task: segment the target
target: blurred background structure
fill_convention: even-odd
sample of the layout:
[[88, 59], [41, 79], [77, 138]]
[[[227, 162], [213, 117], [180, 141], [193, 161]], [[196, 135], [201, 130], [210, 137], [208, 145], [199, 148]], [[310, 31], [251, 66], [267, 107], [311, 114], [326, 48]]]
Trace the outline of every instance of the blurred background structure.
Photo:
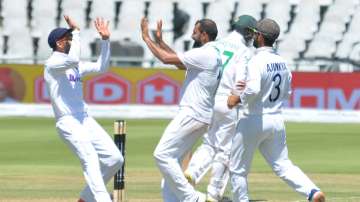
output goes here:
[[[219, 26], [219, 38], [226, 36], [231, 29], [232, 22], [240, 15], [249, 14], [259, 19], [266, 17], [275, 19], [281, 25], [281, 34], [276, 47], [279, 53], [287, 59], [293, 75], [292, 94], [283, 110], [287, 131], [287, 142], [291, 150], [291, 158], [306, 171], [326, 193], [328, 202], [360, 202], [360, 196], [360, 132], [360, 0], [0, 0], [0, 198], [0, 202], [61, 202], [76, 201], [83, 184], [79, 162], [59, 139], [54, 128], [54, 117], [50, 102], [50, 96], [43, 77], [44, 63], [51, 53], [47, 43], [48, 33], [57, 26], [66, 26], [62, 16], [67, 13], [79, 23], [81, 30], [82, 60], [95, 60], [99, 52], [99, 37], [92, 24], [95, 17], [101, 16], [109, 20], [111, 29], [112, 66], [107, 73], [82, 78], [85, 101], [90, 104], [89, 112], [111, 135], [114, 120], [125, 119], [128, 125], [128, 132], [126, 164], [126, 194], [129, 202], [161, 202], [160, 180], [161, 176], [154, 163], [152, 154], [169, 120], [177, 114], [181, 86], [185, 72], [164, 65], [153, 57], [141, 39], [140, 21], [143, 16], [148, 16], [152, 31], [156, 28], [156, 20], [163, 19], [164, 39], [177, 51], [183, 51], [192, 47], [191, 34], [195, 21], [201, 18], [212, 18]], [[306, 199], [291, 190], [275, 176], [258, 153], [254, 160], [249, 184], [252, 201], [300, 202]], [[206, 190], [207, 180], [196, 189]], [[229, 188], [226, 196], [232, 196]]]
[[[106, 106], [98, 108], [92, 107], [100, 117], [123, 115], [129, 117], [172, 117], [176, 112], [176, 106], [180, 97], [180, 89], [184, 76], [184, 71], [177, 71], [170, 66], [163, 64], [152, 55], [141, 38], [140, 22], [143, 15], [149, 19], [151, 31], [155, 32], [157, 20], [163, 19], [163, 39], [177, 51], [184, 52], [193, 46], [191, 36], [195, 22], [202, 18], [211, 18], [217, 23], [219, 31], [218, 39], [224, 37], [231, 31], [233, 21], [240, 15], [249, 14], [258, 19], [267, 18], [275, 19], [281, 27], [281, 33], [275, 47], [280, 55], [286, 58], [293, 73], [292, 94], [285, 106], [286, 109], [291, 109], [287, 120], [307, 121], [314, 119], [331, 122], [334, 117], [342, 116], [342, 120], [335, 117], [334, 122], [360, 120], [360, 92], [360, 0], [0, 0], [0, 83], [2, 80], [1, 103], [12, 103], [12, 105], [1, 105], [0, 116], [29, 114], [31, 116], [53, 116], [49, 105], [50, 99], [43, 77], [43, 64], [52, 52], [47, 43], [48, 33], [55, 27], [66, 26], [63, 15], [71, 15], [81, 27], [81, 56], [83, 60], [96, 60], [100, 47], [100, 39], [93, 26], [93, 20], [99, 16], [109, 20], [112, 34], [111, 39], [111, 68], [107, 73], [83, 78], [84, 96], [87, 103]], [[25, 104], [23, 109], [13, 103]], [[129, 105], [133, 105], [134, 110], [128, 110]], [[334, 110], [329, 115], [324, 110]], [[45, 108], [41, 108], [39, 104], [45, 104]], [[135, 113], [138, 109], [145, 113]]]
[[87, 59], [95, 57], [99, 50], [99, 41], [92, 25], [92, 20], [99, 15], [111, 21], [112, 34], [112, 65], [145, 67], [164, 66], [149, 53], [141, 39], [139, 22], [144, 15], [149, 18], [152, 28], [155, 29], [156, 20], [163, 19], [164, 23], [164, 38], [177, 51], [187, 50], [191, 45], [191, 36], [193, 25], [198, 18], [212, 18], [219, 26], [219, 38], [224, 36], [231, 30], [231, 24], [236, 17], [243, 14], [249, 14], [259, 19], [266, 17], [275, 19], [281, 25], [281, 34], [277, 44], [278, 53], [288, 59], [291, 69], [299, 71], [332, 71], [351, 72], [360, 70], [360, 0], [196, 0], [77, 0], [0, 0], [0, 58], [3, 63], [13, 63], [42, 64], [51, 52], [47, 44], [47, 36], [50, 30], [58, 26], [65, 26], [62, 16], [68, 14], [75, 18], [82, 30], [82, 57]]

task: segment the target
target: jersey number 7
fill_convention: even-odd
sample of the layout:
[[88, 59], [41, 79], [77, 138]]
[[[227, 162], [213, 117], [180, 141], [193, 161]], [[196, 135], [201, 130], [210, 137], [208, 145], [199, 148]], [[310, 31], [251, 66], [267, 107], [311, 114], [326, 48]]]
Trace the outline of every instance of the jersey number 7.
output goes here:
[[227, 65], [232, 58], [234, 54], [233, 52], [225, 50], [224, 52], [223, 50], [223, 54], [226, 58], [226, 60], [222, 65], [222, 70], [224, 70]]

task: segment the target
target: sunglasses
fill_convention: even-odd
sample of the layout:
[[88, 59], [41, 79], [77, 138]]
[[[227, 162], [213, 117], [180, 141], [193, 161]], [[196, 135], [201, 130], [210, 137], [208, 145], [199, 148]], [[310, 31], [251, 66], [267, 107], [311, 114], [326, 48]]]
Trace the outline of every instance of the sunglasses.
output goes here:
[[259, 33], [259, 31], [254, 28], [250, 27], [247, 28], [254, 33]]
[[261, 34], [265, 36], [268, 34], [263, 32], [262, 32], [254, 28], [249, 27], [248, 29], [250, 30], [255, 34]]
[[249, 27], [248, 29], [250, 30], [255, 34], [260, 34], [264, 36], [269, 36], [269, 34], [267, 33], [262, 32], [254, 28]]

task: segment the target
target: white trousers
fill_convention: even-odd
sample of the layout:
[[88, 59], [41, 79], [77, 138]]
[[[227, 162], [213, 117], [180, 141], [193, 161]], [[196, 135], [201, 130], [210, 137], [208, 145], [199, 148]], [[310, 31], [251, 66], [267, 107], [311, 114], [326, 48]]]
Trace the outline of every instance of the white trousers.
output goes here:
[[288, 151], [286, 143], [286, 136], [284, 123], [281, 113], [277, 114], [253, 115], [245, 116], [239, 120], [233, 140], [232, 150], [230, 164], [230, 175], [232, 187], [234, 195], [233, 200], [235, 202], [249, 202], [247, 182], [247, 175], [248, 175], [255, 150], [258, 148], [263, 156], [271, 167], [275, 174], [283, 180], [296, 191], [301, 194], [308, 197], [312, 189], [319, 189], [298, 167], [294, 165], [288, 157]]
[[231, 148], [231, 141], [236, 129], [237, 117], [237, 113], [236, 109], [229, 109], [227, 106], [227, 96], [216, 96], [212, 121], [208, 132], [204, 136], [202, 145], [200, 145], [194, 153], [189, 163], [186, 173], [190, 174], [194, 180], [195, 184], [199, 183], [202, 178], [210, 168], [212, 168], [210, 181], [207, 190], [208, 194], [212, 197], [219, 200], [221, 199], [226, 187], [228, 180], [229, 172], [228, 168]]
[[163, 176], [162, 186], [163, 202], [194, 202], [197, 200], [198, 194], [190, 183], [186, 179], [182, 172], [181, 163], [185, 154], [188, 153], [199, 138], [206, 132], [208, 125], [193, 118], [187, 115], [188, 113], [181, 109], [179, 112], [167, 127], [154, 152], [154, 156], [158, 167]]
[[106, 189], [105, 185], [121, 167], [123, 163], [123, 157], [111, 138], [106, 132], [93, 118], [84, 114], [77, 116], [65, 116], [60, 118], [56, 123], [56, 127], [60, 137], [79, 159], [82, 166], [83, 173], [87, 184], [79, 196], [86, 202], [111, 202], [110, 196]]

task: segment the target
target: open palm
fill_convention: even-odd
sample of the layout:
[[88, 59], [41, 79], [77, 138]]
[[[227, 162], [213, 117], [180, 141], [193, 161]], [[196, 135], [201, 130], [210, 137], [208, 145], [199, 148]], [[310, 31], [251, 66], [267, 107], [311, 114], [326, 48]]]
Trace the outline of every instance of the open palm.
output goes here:
[[95, 22], [94, 20], [95, 27], [98, 32], [103, 40], [105, 40], [109, 39], [110, 35], [109, 26], [109, 21], [106, 21], [102, 18], [96, 18]]
[[156, 35], [155, 34], [157, 42], [161, 42], [162, 40], [162, 20], [160, 20], [157, 22], [157, 26]]

